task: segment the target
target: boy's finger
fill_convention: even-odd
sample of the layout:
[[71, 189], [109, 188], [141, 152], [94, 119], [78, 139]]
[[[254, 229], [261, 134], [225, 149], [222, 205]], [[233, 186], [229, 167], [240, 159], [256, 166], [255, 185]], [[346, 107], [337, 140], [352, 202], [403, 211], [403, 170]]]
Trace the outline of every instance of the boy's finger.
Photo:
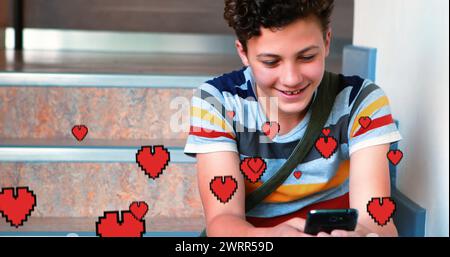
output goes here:
[[317, 235], [317, 237], [331, 237], [331, 235], [327, 233], [323, 232], [319, 232]]

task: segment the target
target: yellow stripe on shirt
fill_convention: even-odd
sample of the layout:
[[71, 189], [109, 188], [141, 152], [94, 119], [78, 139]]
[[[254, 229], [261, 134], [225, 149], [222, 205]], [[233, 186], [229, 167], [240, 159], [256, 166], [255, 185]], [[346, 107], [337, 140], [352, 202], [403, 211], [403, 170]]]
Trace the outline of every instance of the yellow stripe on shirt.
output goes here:
[[378, 99], [365, 108], [360, 112], [359, 113], [355, 119], [351, 129], [350, 138], [352, 138], [354, 134], [356, 129], [360, 126], [359, 122], [359, 118], [362, 117], [370, 117], [374, 112], [387, 105], [389, 105], [388, 98], [385, 96], [383, 96]]
[[228, 132], [232, 134], [234, 134], [234, 130], [226, 123], [224, 119], [214, 114], [207, 110], [197, 107], [196, 108], [195, 106], [191, 108], [191, 112], [190, 113], [191, 117], [195, 117], [203, 120], [217, 126], [221, 128], [226, 132]]
[[[349, 177], [350, 162], [351, 161], [347, 160], [340, 163], [338, 170], [333, 178], [329, 181], [324, 183], [310, 184], [286, 185], [282, 185], [278, 188], [272, 193], [263, 201], [266, 203], [279, 203], [288, 202], [300, 199], [316, 193], [317, 193], [333, 188], [337, 187], [345, 182]], [[245, 182], [246, 186], [246, 195], [250, 193], [263, 184], [261, 182], [253, 183], [246, 180]]]

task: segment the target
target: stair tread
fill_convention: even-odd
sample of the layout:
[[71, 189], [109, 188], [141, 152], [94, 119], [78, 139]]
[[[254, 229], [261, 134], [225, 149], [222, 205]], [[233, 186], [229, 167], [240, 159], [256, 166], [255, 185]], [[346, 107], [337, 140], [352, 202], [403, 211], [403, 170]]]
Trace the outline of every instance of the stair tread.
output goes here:
[[57, 138], [49, 140], [50, 139], [28, 139], [18, 138], [14, 139], [8, 138], [0, 138], [0, 147], [31, 147], [35, 146], [44, 147], [74, 147], [81, 148], [85, 147], [88, 148], [96, 147], [103, 148], [103, 147], [108, 148], [118, 147], [119, 148], [134, 148], [143, 146], [148, 145], [164, 145], [165, 147], [178, 148], [183, 148], [185, 144], [186, 140], [184, 139], [125, 139], [118, 140], [116, 139], [107, 140], [109, 139], [85, 139], [79, 143], [76, 139], [59, 139]]
[[[244, 67], [236, 54], [224, 54], [204, 53], [200, 54], [149, 53], [86, 52], [76, 51], [23, 50], [25, 51], [0, 50], [0, 86], [41, 86], [98, 87], [122, 87], [195, 88], [205, 81], [225, 73]], [[330, 55], [327, 59], [326, 66], [327, 70], [339, 73], [341, 69], [341, 55]]]
[[136, 161], [136, 152], [142, 146], [152, 146], [161, 145], [165, 147], [170, 153], [171, 162], [178, 163], [195, 163], [196, 159], [184, 153], [185, 140], [179, 139], [127, 140], [87, 140], [80, 143], [75, 140], [59, 139], [54, 140], [42, 139], [0, 139], [0, 161], [15, 162], [119, 162], [123, 163]]
[[0, 71], [27, 73], [72, 73], [95, 74], [101, 73], [112, 74], [145, 74], [168, 75], [212, 76], [220, 75], [226, 71], [238, 69], [243, 66], [236, 54], [185, 54], [163, 53], [130, 53], [79, 51], [64, 51], [34, 50], [15, 51], [13, 50], [0, 50]]

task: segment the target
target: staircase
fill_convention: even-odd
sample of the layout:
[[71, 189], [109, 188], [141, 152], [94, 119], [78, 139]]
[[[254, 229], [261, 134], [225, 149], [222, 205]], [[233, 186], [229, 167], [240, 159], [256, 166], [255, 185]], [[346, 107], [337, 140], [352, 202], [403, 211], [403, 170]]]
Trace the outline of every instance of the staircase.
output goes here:
[[[188, 117], [175, 103], [189, 103], [194, 89], [210, 77], [219, 75], [223, 72], [241, 67], [237, 57], [207, 54], [201, 55], [136, 54], [35, 51], [15, 52], [11, 50], [1, 51], [0, 98], [0, 188], [27, 186], [37, 195], [37, 206], [27, 222], [17, 229], [0, 218], [0, 235], [31, 235], [36, 234], [62, 235], [73, 233], [80, 235], [95, 235], [95, 221], [106, 211], [127, 210], [132, 201], [144, 201], [150, 206], [146, 218], [146, 236], [176, 236], [197, 235], [204, 225], [202, 208], [196, 183], [195, 159], [182, 154], [187, 131], [179, 127], [171, 128], [171, 117], [178, 112]], [[169, 165], [160, 177], [154, 180], [149, 178], [136, 163], [136, 153], [143, 145], [164, 145], [172, 156]], [[73, 125], [83, 124], [89, 128], [85, 139], [79, 143], [71, 133]]]
[[[182, 154], [188, 127], [177, 126], [181, 123], [180, 117], [187, 119], [190, 101], [194, 89], [212, 77], [241, 68], [242, 64], [235, 52], [221, 49], [222, 45], [205, 44], [204, 51], [185, 51], [181, 48], [171, 52], [150, 51], [146, 52], [35, 50], [13, 51], [0, 48], [0, 188], [28, 186], [37, 195], [37, 205], [26, 222], [17, 229], [0, 217], [0, 236], [95, 236], [95, 223], [104, 212], [128, 210], [132, 201], [145, 201], [149, 207], [146, 217], [146, 236], [197, 236], [204, 226], [204, 217], [196, 181], [195, 159]], [[155, 0], [148, 1], [132, 0], [123, 7], [123, 1], [77, 0], [62, 4], [54, 0], [24, 0], [24, 27], [108, 31], [174, 33], [189, 33], [210, 38], [213, 33], [234, 39], [222, 18], [223, 3], [219, 1], [197, 0], [188, 3], [180, 0], [165, 1]], [[157, 180], [149, 178], [136, 163], [136, 152], [145, 145], [162, 145], [170, 151], [170, 163]], [[341, 70], [342, 47], [350, 42], [348, 26], [337, 24], [331, 52], [326, 69], [337, 72]], [[6, 15], [4, 11], [12, 6], [12, 0], [7, 0], [0, 3], [0, 38], [3, 32], [1, 27], [13, 26], [13, 14]], [[352, 20], [348, 13], [352, 1], [336, 3], [336, 20], [344, 21]], [[74, 125], [84, 125], [89, 128], [86, 138], [79, 143], [70, 132]], [[156, 49], [163, 49], [159, 40], [147, 42]], [[168, 22], [160, 22], [162, 14]], [[50, 20], [47, 11], [53, 12]], [[186, 42], [176, 42], [181, 46]], [[78, 19], [81, 12], [84, 18]]]

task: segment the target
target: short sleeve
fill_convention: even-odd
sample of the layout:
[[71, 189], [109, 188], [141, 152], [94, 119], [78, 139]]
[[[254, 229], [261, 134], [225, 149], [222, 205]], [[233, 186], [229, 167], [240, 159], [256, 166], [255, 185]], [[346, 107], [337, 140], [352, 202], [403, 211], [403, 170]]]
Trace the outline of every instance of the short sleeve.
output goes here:
[[354, 152], [367, 147], [389, 143], [393, 143], [402, 139], [391, 112], [389, 101], [384, 91], [376, 85], [366, 80], [363, 84], [362, 88], [351, 107], [351, 111], [349, 117], [348, 137], [349, 139], [349, 152], [350, 156]]
[[190, 129], [184, 150], [185, 154], [195, 157], [197, 153], [206, 153], [224, 151], [231, 151], [238, 152], [236, 141], [236, 134], [233, 128], [233, 123], [231, 118], [226, 113], [232, 108], [227, 104], [223, 95], [217, 88], [209, 84], [205, 83], [196, 90], [191, 100], [190, 121]]

